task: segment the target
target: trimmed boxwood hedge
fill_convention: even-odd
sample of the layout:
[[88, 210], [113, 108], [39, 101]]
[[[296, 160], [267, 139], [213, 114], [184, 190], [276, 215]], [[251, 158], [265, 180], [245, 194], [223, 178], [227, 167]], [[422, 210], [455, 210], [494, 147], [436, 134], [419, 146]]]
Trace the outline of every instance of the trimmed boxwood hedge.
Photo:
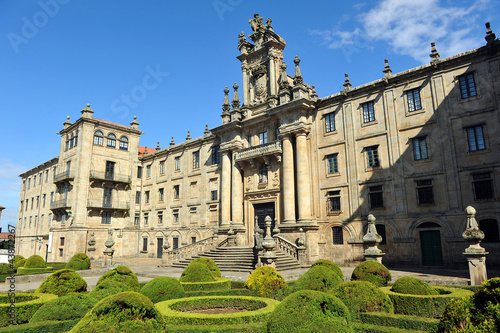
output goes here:
[[63, 321], [80, 319], [99, 302], [89, 293], [72, 293], [50, 301], [44, 304], [33, 316], [30, 321], [30, 323], [37, 323], [47, 321]]
[[136, 291], [135, 289], [126, 284], [110, 280], [106, 280], [100, 284], [95, 287], [90, 293], [95, 299], [99, 301], [109, 296], [122, 292], [132, 291]]
[[299, 333], [320, 332], [324, 333], [353, 332], [350, 326], [350, 314], [348, 309], [341, 300], [334, 296], [321, 292], [310, 290], [301, 290], [286, 297], [275, 309], [268, 319], [268, 331], [275, 333]]
[[77, 253], [73, 255], [69, 263], [74, 260], [80, 260], [84, 261], [86, 265], [86, 269], [90, 269], [91, 265], [91, 262], [89, 257], [84, 253]]
[[47, 266], [45, 261], [41, 256], [37, 255], [31, 255], [26, 261], [24, 265], [24, 268], [46, 268]]
[[128, 267], [124, 266], [117, 266], [117, 267], [109, 271], [101, 276], [98, 281], [96, 287], [105, 281], [109, 280], [115, 282], [123, 283], [127, 285], [135, 291], [139, 292], [139, 283], [136, 274], [131, 271]]
[[[400, 328], [396, 327], [368, 324], [357, 322], [355, 322], [351, 325], [355, 332], [372, 333], [401, 333], [402, 331]], [[404, 330], [404, 333], [424, 333], [424, 331], [418, 330]]]
[[438, 319], [404, 315], [396, 314], [391, 314], [383, 312], [368, 312], [364, 313], [360, 313], [358, 318], [362, 323], [380, 326], [390, 326], [399, 328], [401, 330], [417, 330], [429, 332], [436, 332], [439, 323]]
[[473, 293], [468, 290], [458, 288], [440, 287], [435, 289], [441, 294], [437, 295], [419, 295], [399, 294], [389, 290], [393, 287], [381, 287], [380, 289], [389, 296], [394, 306], [394, 310], [395, 314], [413, 315], [430, 318], [439, 318], [443, 313], [447, 304], [452, 300], [456, 298], [473, 295]]
[[248, 323], [236, 325], [183, 325], [167, 326], [165, 329], [165, 333], [179, 333], [183, 332], [188, 333], [268, 333], [267, 326], [268, 325], [264, 322], [260, 323]]
[[[14, 295], [16, 301], [15, 306], [18, 324], [27, 323], [39, 308], [47, 302], [58, 297], [52, 294], [38, 293], [40, 294], [26, 293], [19, 292]], [[11, 325], [11, 314], [10, 310], [11, 308], [10, 297], [8, 293], [2, 293], [0, 296], [0, 327], [8, 326]]]
[[75, 320], [61, 321], [46, 321], [38, 323], [30, 323], [18, 325], [15, 325], [0, 329], [0, 332], [19, 333], [58, 333], [67, 332], [73, 328], [79, 321], [79, 319]]
[[[255, 323], [264, 322], [267, 315], [273, 311], [279, 303], [279, 301], [265, 298], [246, 296], [210, 296], [206, 297], [197, 297], [169, 300], [155, 304], [157, 308], [164, 317], [168, 328], [174, 325], [235, 325], [247, 323]], [[223, 314], [204, 314], [183, 312], [174, 309], [191, 308], [200, 308], [223, 307], [230, 308], [247, 307], [245, 306], [259, 307], [258, 309], [251, 311]]]
[[342, 271], [336, 264], [329, 260], [325, 259], [321, 259], [317, 261], [311, 266], [311, 268], [317, 266], [324, 266], [332, 270], [340, 277], [343, 282], [344, 280], [344, 276]]
[[210, 282], [181, 282], [185, 292], [203, 291], [222, 290], [226, 290], [230, 289], [231, 285], [231, 281], [226, 278], [218, 278], [214, 281]]
[[324, 265], [317, 265], [312, 267], [304, 274], [297, 279], [291, 288], [291, 291], [294, 292], [301, 290], [314, 290], [324, 292], [326, 292], [334, 288], [342, 283], [343, 279], [340, 278], [335, 271], [328, 267]]
[[285, 290], [288, 286], [285, 280], [274, 268], [267, 266], [263, 266], [254, 270], [251, 274], [247, 279], [245, 283], [245, 287], [253, 291], [257, 292], [258, 295], [262, 297], [271, 297], [280, 291]]
[[221, 273], [216, 263], [213, 259], [206, 257], [201, 257], [193, 260], [192, 260], [190, 264], [193, 263], [197, 263], [199, 262], [203, 263], [208, 266], [208, 267], [212, 274], [214, 278], [219, 278], [221, 277]]
[[388, 269], [384, 265], [373, 260], [367, 260], [357, 265], [352, 274], [351, 279], [353, 281], [367, 281], [372, 283], [378, 286], [386, 285], [391, 279], [391, 275]]
[[157, 303], [165, 300], [183, 298], [185, 294], [184, 288], [180, 282], [176, 279], [169, 277], [162, 276], [153, 279], [141, 288], [140, 293], [144, 295], [153, 301], [153, 303]]
[[163, 332], [164, 321], [161, 315], [150, 300], [145, 296], [136, 292], [123, 292], [118, 294], [112, 295], [102, 300], [90, 311], [80, 321], [70, 332], [73, 333], [79, 332], [84, 333], [89, 332], [122, 332], [129, 333], [146, 332], [159, 333]]
[[397, 279], [393, 285], [391, 290], [397, 293], [403, 294], [422, 295], [438, 295], [439, 293], [432, 287], [426, 282], [414, 277], [406, 276]]
[[21, 267], [17, 268], [17, 274], [15, 275], [27, 275], [38, 274], [49, 273], [53, 271], [53, 269], [52, 267], [40, 268], [30, 268]]
[[72, 270], [67, 269], [63, 269], [55, 272], [45, 279], [35, 292], [38, 293], [50, 293], [62, 296], [72, 292], [83, 292], [87, 290], [87, 283], [79, 274]]
[[84, 260], [78, 259], [72, 259], [66, 264], [65, 268], [67, 269], [71, 269], [76, 271], [81, 270], [86, 270], [88, 269], [88, 265], [87, 264]]
[[343, 302], [349, 309], [353, 315], [362, 312], [379, 312], [394, 313], [394, 307], [389, 297], [377, 287], [375, 287], [372, 283], [365, 281], [350, 281], [343, 283], [336, 288], [332, 290], [332, 293], [343, 301]]
[[216, 280], [209, 268], [205, 263], [200, 261], [196, 262], [192, 261], [182, 273], [180, 279], [181, 282], [212, 282]]

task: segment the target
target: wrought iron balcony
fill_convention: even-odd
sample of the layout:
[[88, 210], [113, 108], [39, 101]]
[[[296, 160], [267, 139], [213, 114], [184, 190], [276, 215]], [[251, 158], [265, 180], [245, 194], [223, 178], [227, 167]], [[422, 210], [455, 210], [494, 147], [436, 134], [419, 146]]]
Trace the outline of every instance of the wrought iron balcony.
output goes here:
[[67, 199], [64, 199], [60, 200], [54, 201], [50, 203], [50, 209], [53, 210], [59, 209], [63, 209], [71, 207], [71, 205], [68, 201]]
[[90, 179], [103, 180], [111, 181], [114, 182], [130, 184], [131, 182], [131, 177], [128, 175], [120, 174], [113, 172], [100, 172], [92, 170], [90, 172]]
[[128, 201], [119, 201], [117, 200], [113, 201], [97, 200], [89, 199], [87, 202], [87, 206], [91, 208], [107, 209], [124, 210], [129, 210], [130, 206]]
[[257, 157], [268, 155], [277, 154], [282, 154], [281, 141], [277, 140], [272, 142], [239, 150], [235, 152], [235, 157], [236, 161], [247, 160]]
[[74, 173], [70, 170], [68, 170], [54, 175], [53, 181], [54, 179], [54, 183], [56, 183], [64, 181], [73, 180], [74, 178]]

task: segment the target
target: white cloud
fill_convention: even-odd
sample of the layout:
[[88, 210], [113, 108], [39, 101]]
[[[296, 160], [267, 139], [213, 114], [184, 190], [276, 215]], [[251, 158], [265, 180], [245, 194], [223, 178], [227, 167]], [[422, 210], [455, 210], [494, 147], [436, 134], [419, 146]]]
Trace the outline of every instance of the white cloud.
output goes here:
[[0, 205], [6, 207], [2, 214], [2, 226], [4, 227], [3, 231], [7, 229], [7, 224], [16, 224], [19, 202], [21, 180], [19, 177], [20, 174], [28, 170], [28, 168], [19, 164], [17, 164], [8, 159], [0, 159]]
[[478, 22], [479, 18], [478, 12], [486, 9], [490, 0], [478, 0], [470, 2], [468, 6], [458, 6], [451, 4], [442, 4], [437, 0], [382, 0], [376, 6], [365, 12], [358, 15], [359, 27], [351, 31], [344, 31], [337, 26], [330, 30], [322, 31], [312, 31], [311, 33], [319, 36], [329, 48], [341, 49], [349, 54], [356, 53], [378, 41], [387, 43], [391, 48], [393, 52], [403, 55], [408, 55], [424, 63], [429, 62], [430, 42], [435, 41], [439, 53], [445, 57], [477, 47], [478, 39], [475, 33], [474, 38], [468, 37], [473, 29], [485, 22]]

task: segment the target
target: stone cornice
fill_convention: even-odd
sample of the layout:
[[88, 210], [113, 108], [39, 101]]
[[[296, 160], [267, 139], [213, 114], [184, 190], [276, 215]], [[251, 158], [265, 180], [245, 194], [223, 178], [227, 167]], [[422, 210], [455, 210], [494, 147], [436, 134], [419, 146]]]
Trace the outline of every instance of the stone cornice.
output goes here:
[[48, 167], [50, 166], [58, 163], [59, 157], [56, 157], [52, 159], [39, 165], [34, 168], [27, 171], [19, 175], [19, 177], [23, 178]]
[[305, 134], [309, 133], [311, 128], [311, 124], [303, 121], [297, 121], [293, 123], [281, 125], [279, 128], [281, 137], [282, 136], [296, 134], [301, 134], [301, 133]]
[[98, 125], [124, 132], [129, 133], [140, 135], [145, 133], [140, 130], [132, 128], [127, 126], [113, 123], [94, 118], [88, 118], [80, 117], [75, 123], [63, 129], [57, 133], [62, 135], [72, 131], [85, 122], [91, 123], [95, 125]]

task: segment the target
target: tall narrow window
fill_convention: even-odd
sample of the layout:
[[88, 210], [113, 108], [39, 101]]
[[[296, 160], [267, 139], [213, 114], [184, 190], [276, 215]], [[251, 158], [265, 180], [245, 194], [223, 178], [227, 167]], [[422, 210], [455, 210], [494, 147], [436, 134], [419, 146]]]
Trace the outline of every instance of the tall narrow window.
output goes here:
[[325, 115], [325, 129], [326, 133], [332, 132], [335, 131], [335, 116], [333, 112]]
[[103, 132], [98, 130], [99, 131], [95, 131], [94, 135], [94, 139], [93, 143], [96, 145], [103, 145]]
[[380, 166], [379, 156], [378, 151], [378, 146], [372, 146], [366, 148], [367, 160], [367, 166], [370, 168], [375, 168]]
[[140, 178], [138, 179], [142, 178], [142, 166], [138, 166], [137, 173], [137, 178]]
[[416, 181], [417, 196], [418, 204], [421, 205], [434, 204], [433, 188], [432, 181], [433, 180], [422, 180], [420, 181]]
[[165, 161], [160, 161], [160, 173], [161, 175], [165, 174]]
[[111, 224], [111, 220], [112, 214], [111, 212], [103, 212], [102, 215], [102, 219], [101, 223], [104, 224]]
[[158, 221], [157, 220], [158, 225], [159, 225], [163, 224], [163, 211], [158, 211], [157, 215]]
[[334, 174], [339, 172], [338, 169], [338, 162], [337, 158], [338, 154], [331, 154], [326, 156], [327, 166], [327, 170], [328, 174]]
[[476, 96], [477, 92], [476, 91], [476, 87], [474, 79], [474, 74], [472, 73], [471, 73], [459, 76], [459, 81], [461, 96], [462, 99], [471, 97]]
[[220, 162], [220, 146], [218, 145], [212, 147], [212, 152], [211, 157], [212, 165], [221, 163]]
[[135, 202], [136, 204], [140, 204], [141, 200], [141, 193], [140, 191], [136, 191], [136, 197]]
[[46, 194], [43, 194], [42, 205], [43, 208], [45, 208], [46, 198]]
[[109, 133], [107, 139], [107, 147], [116, 148], [116, 137], [113, 133]]
[[483, 172], [479, 173], [473, 174], [473, 185], [475, 200], [485, 200], [494, 198], [493, 187], [493, 181], [490, 172]]
[[340, 191], [338, 190], [336, 191], [329, 191], [327, 194], [327, 213], [330, 214], [340, 213], [341, 211], [341, 198]]
[[177, 237], [173, 237], [173, 249], [177, 249], [179, 246], [179, 238]]
[[174, 191], [174, 199], [179, 199], [180, 193], [180, 186], [178, 185], [174, 185], [173, 189]]
[[30, 189], [31, 179], [28, 179], [28, 189]]
[[66, 136], [65, 150], [66, 152], [69, 148], [69, 135]]
[[467, 135], [469, 146], [469, 150], [472, 151], [483, 150], [487, 147], [485, 147], [485, 142], [483, 133], [483, 129], [482, 125], [478, 125], [480, 126], [475, 126], [466, 128]]
[[34, 188], [36, 185], [37, 176], [35, 174], [33, 184]]
[[119, 149], [122, 150], [128, 150], [128, 138], [126, 136], [122, 136], [120, 139], [119, 145]]
[[426, 137], [422, 137], [414, 138], [412, 139], [414, 155], [414, 160], [418, 160], [427, 159], [428, 157], [428, 153], [426, 141]]
[[113, 188], [106, 188], [108, 187], [104, 188], [103, 205], [103, 207], [109, 208], [112, 207], [112, 194]]
[[143, 252], [147, 252], [148, 246], [148, 238], [145, 237], [141, 240], [143, 240], [143, 244], [142, 249]]
[[78, 142], [78, 137], [79, 133], [78, 129], [75, 133], [74, 142], [74, 146], [77, 146]]
[[110, 180], [112, 180], [114, 177], [115, 162], [107, 161], [106, 160], [105, 175], [105, 179]]
[[370, 102], [369, 102], [361, 104], [363, 109], [363, 119], [364, 123], [367, 123], [375, 121], [374, 106], [374, 102], [372, 101]]
[[40, 223], [40, 227], [43, 227], [44, 217], [43, 213], [41, 216]]
[[259, 138], [259, 144], [264, 144], [268, 142], [267, 133], [268, 132], [262, 132], [258, 134]]
[[178, 223], [179, 221], [179, 210], [173, 210], [173, 214], [172, 219], [174, 223]]
[[193, 169], [199, 169], [200, 165], [200, 152], [198, 151], [196, 151], [192, 153], [193, 155]]
[[45, 182], [48, 182], [49, 170], [47, 170], [45, 171], [46, 177], [45, 178]]
[[417, 89], [413, 89], [406, 92], [408, 103], [408, 109], [410, 112], [422, 109], [420, 95], [420, 88], [415, 88]]
[[164, 201], [164, 190], [165, 189], [161, 188], [159, 190], [159, 200], [160, 202]]
[[39, 176], [39, 186], [42, 182], [42, 173], [40, 173]]
[[134, 225], [139, 225], [140, 219], [140, 215], [139, 213], [135, 213], [134, 220]]
[[152, 164], [146, 166], [146, 177], [149, 178], [151, 177], [151, 165]]
[[150, 191], [145, 191], [145, 203], [148, 204], [150, 200]]
[[380, 186], [370, 186], [369, 189], [369, 196], [370, 208], [374, 209], [375, 208], [382, 208], [384, 207], [383, 196], [383, 191], [382, 186], [378, 185]]
[[181, 166], [181, 158], [182, 157], [179, 156], [175, 157], [175, 169], [176, 171], [180, 170]]
[[147, 213], [144, 213], [143, 219], [144, 221], [144, 225], [148, 225], [149, 221], [149, 213], [145, 212]]
[[74, 146], [74, 133], [71, 134], [70, 143], [70, 148], [73, 148]]
[[338, 226], [334, 226], [336, 227], [332, 227], [333, 244], [336, 245], [342, 245], [344, 244], [343, 237], [343, 231], [342, 227]]

